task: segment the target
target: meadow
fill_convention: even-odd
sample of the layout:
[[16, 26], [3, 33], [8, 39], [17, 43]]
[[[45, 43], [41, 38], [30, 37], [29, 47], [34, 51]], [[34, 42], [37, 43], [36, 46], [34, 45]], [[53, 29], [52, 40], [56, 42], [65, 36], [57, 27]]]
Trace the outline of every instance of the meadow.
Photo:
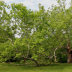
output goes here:
[[0, 63], [0, 72], [72, 72], [72, 64], [63, 63], [51, 64], [48, 66], [43, 66], [37, 67], [33, 66], [35, 67], [27, 66], [21, 66], [13, 65], [6, 63]]

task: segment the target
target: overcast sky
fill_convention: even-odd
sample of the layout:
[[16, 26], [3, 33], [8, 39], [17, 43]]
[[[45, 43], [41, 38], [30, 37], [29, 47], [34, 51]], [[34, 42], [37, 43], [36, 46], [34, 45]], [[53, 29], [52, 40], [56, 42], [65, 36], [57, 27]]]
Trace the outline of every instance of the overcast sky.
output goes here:
[[[23, 3], [28, 9], [37, 10], [38, 10], [38, 5], [40, 2], [42, 6], [43, 4], [46, 10], [50, 7], [51, 7], [52, 4], [57, 5], [57, 1], [55, 0], [4, 0], [7, 4], [16, 3]], [[68, 5], [71, 0], [66, 0], [66, 8], [70, 7], [68, 6], [70, 5]]]

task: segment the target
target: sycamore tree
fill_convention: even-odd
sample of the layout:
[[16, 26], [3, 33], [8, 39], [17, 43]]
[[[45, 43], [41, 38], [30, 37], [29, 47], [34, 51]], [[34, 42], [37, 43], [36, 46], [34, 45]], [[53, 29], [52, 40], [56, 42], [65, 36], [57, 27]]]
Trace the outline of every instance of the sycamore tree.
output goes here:
[[[8, 55], [12, 55], [8, 53], [13, 49], [11, 49], [13, 46], [13, 42], [15, 39], [16, 30], [16, 26], [14, 22], [13, 24], [12, 17], [11, 13], [9, 13], [5, 10], [8, 9], [10, 9], [10, 6], [9, 5], [5, 5], [7, 4], [3, 1], [0, 1], [0, 45], [1, 43], [0, 47], [1, 45], [0, 50], [0, 54], [1, 60], [2, 62], [2, 57], [4, 62], [4, 58], [6, 62], [7, 58], [10, 58], [12, 56], [8, 57]], [[8, 52], [7, 50], [8, 48]], [[3, 45], [4, 45], [4, 46], [3, 47]], [[10, 50], [10, 51], [9, 52], [9, 50]], [[5, 55], [5, 56], [4, 57], [4, 55]]]
[[[66, 47], [64, 47], [64, 45], [66, 42], [68, 38], [70, 40], [70, 43], [71, 43], [71, 23], [72, 23], [71, 19], [72, 19], [72, 14], [70, 10], [71, 10], [72, 7], [72, 4], [69, 9], [67, 9], [65, 8], [65, 0], [62, 1], [58, 0], [58, 4], [60, 5], [58, 7], [55, 6], [54, 8], [53, 7], [51, 12], [52, 14], [51, 14], [51, 18], [52, 20], [51, 20], [51, 25], [53, 25], [51, 26], [52, 28], [51, 30], [53, 30], [54, 33], [53, 34], [52, 36], [54, 35], [54, 40], [53, 41], [55, 42], [53, 44], [54, 44], [54, 46], [57, 46], [57, 49], [59, 46], [60, 48], [66, 48]], [[69, 14], [71, 14], [69, 15]], [[57, 44], [55, 45], [55, 44]], [[52, 18], [53, 18], [53, 19]], [[52, 26], [53, 26], [53, 27]]]
[[[20, 3], [18, 4], [12, 3], [11, 6], [6, 5], [3, 1], [0, 1], [0, 6], [1, 4], [0, 10], [1, 8], [0, 16], [1, 14], [0, 18], [1, 16], [0, 23], [0, 49], [1, 47], [0, 56], [1, 57], [0, 61], [5, 61], [12, 58], [13, 56], [13, 59], [16, 58], [25, 63], [26, 60], [31, 60], [35, 62], [36, 64], [36, 66], [43, 65], [47, 65], [51, 63], [52, 62], [57, 62], [57, 56], [56, 56], [58, 52], [55, 51], [59, 51], [57, 49], [66, 47], [66, 43], [67, 39], [69, 39], [71, 44], [72, 44], [72, 24], [71, 26], [72, 22], [72, 1], [69, 8], [68, 9], [64, 8], [66, 7], [65, 4], [65, 0], [60, 1], [60, 0], [56, 1], [58, 2], [58, 6], [54, 5], [50, 6], [52, 7], [46, 11], [44, 8], [45, 7], [40, 5], [42, 4], [39, 4], [39, 11], [32, 11], [31, 9], [27, 9], [27, 7]], [[10, 13], [6, 12], [6, 8], [10, 8]], [[19, 35], [21, 37], [19, 38], [15, 38], [15, 35]]]
[[52, 6], [51, 11], [45, 12], [44, 7], [39, 5], [40, 10], [39, 11], [38, 13], [37, 11], [38, 17], [36, 18], [36, 22], [38, 19], [38, 23], [37, 21], [35, 25], [36, 30], [34, 32], [34, 40], [33, 44], [34, 42], [33, 46], [33, 50], [35, 50], [35, 56], [37, 59], [41, 59], [37, 61], [39, 61], [43, 63], [44, 61], [45, 63], [45, 58], [49, 58], [49, 59], [53, 57], [55, 58], [55, 62], [57, 62], [56, 58], [56, 54], [55, 53], [58, 48], [63, 48], [65, 43], [66, 43], [67, 39], [70, 39], [71, 42], [71, 33], [72, 29], [71, 31], [72, 16], [71, 11], [70, 11], [72, 7], [71, 8], [71, 5], [69, 9], [65, 9], [65, 0], [62, 1], [62, 2], [59, 0], [58, 1], [59, 6]]

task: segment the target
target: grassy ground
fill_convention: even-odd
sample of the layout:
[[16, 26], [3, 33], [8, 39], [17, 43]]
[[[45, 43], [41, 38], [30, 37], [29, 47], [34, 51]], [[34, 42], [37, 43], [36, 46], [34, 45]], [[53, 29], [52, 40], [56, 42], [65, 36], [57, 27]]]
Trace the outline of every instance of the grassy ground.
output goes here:
[[1, 64], [0, 62], [0, 72], [72, 72], [72, 64], [66, 64], [68, 63], [60, 64], [52, 64], [48, 66], [35, 67], [25, 66], [17, 66], [4, 63]]

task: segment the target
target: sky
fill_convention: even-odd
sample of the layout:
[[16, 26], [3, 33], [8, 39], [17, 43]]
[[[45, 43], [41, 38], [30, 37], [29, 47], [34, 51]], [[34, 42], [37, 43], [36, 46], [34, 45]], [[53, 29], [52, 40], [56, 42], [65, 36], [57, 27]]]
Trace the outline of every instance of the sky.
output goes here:
[[[57, 1], [55, 0], [4, 0], [7, 4], [16, 3], [22, 3], [29, 9], [34, 10], [38, 10], [38, 5], [40, 2], [42, 6], [43, 5], [46, 10], [50, 7], [51, 7], [52, 4], [57, 5]], [[66, 8], [70, 7], [69, 6], [69, 2], [71, 2], [71, 0], [66, 0]]]

